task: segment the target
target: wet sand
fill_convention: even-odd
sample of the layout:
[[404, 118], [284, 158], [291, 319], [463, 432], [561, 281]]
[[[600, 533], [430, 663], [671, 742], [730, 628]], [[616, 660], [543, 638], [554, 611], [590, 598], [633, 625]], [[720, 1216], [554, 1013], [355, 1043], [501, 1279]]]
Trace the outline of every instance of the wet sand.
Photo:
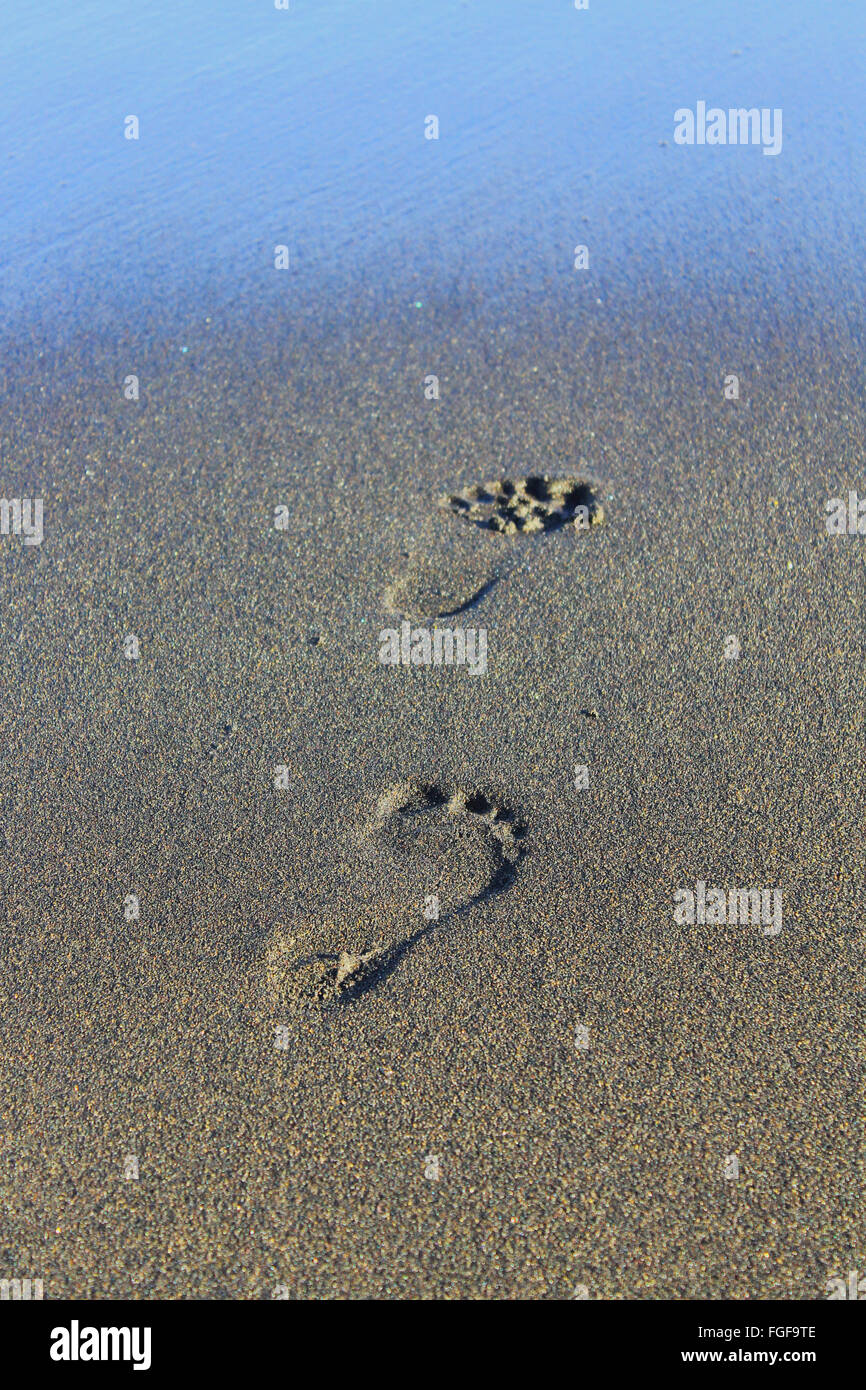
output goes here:
[[[347, 305], [314, 321], [275, 307], [203, 308], [183, 337], [156, 321], [124, 334], [98, 329], [41, 358], [10, 347], [3, 396], [4, 496], [45, 496], [44, 544], [0, 538], [4, 872], [2, 903], [2, 1268], [45, 1278], [46, 1297], [565, 1298], [584, 1285], [590, 1298], [821, 1298], [828, 1278], [862, 1266], [863, 956], [863, 538], [825, 535], [824, 501], [865, 483], [857, 322], [808, 302], [789, 310], [608, 290], [601, 305], [572, 294], [474, 296], [461, 292]], [[545, 474], [587, 480], [605, 510], [600, 526], [497, 535], [440, 506], [442, 496], [492, 480]], [[381, 665], [379, 634], [403, 613], [464, 609], [446, 621], [487, 631], [487, 668]], [[673, 894], [696, 883], [782, 889], [784, 927], [676, 925]], [[314, 959], [327, 989], [295, 988], [298, 962]], [[387, 968], [366, 973], [351, 960], [382, 949]], [[142, 399], [125, 402], [117, 385], [134, 369]], [[724, 401], [724, 374], [740, 374], [740, 400]], [[428, 372], [440, 376], [439, 400], [423, 397]], [[424, 917], [426, 896], [440, 898], [440, 920]]]

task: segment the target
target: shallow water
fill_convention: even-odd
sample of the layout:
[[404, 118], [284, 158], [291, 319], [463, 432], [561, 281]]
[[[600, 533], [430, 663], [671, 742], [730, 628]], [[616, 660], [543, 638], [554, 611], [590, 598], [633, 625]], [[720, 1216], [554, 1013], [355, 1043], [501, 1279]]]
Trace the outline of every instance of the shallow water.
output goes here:
[[[321, 314], [368, 286], [438, 287], [466, 275], [490, 293], [509, 280], [548, 293], [601, 293], [614, 281], [637, 288], [691, 279], [733, 294], [757, 277], [773, 297], [821, 288], [830, 296], [858, 283], [865, 170], [858, 115], [866, 70], [866, 11], [860, 3], [693, 4], [595, 3], [586, 11], [529, 0], [457, 0], [412, 9], [399, 1], [294, 0], [285, 12], [262, 0], [236, 7], [159, 0], [129, 8], [92, 0], [48, 17], [25, 0], [8, 0], [0, 72], [0, 150], [5, 176], [0, 307], [7, 326], [44, 321], [47, 336], [116, 315], [132, 330], [146, 306], [167, 315], [223, 301], [317, 304]], [[701, 100], [721, 106], [782, 108], [784, 141], [778, 158], [753, 147], [676, 146], [673, 112]], [[289, 247], [289, 274], [274, 271], [274, 247]], [[577, 244], [589, 248], [589, 274], [572, 269]], [[139, 117], [139, 140], [123, 138], [128, 115]], [[425, 119], [438, 116], [439, 140], [425, 139]]]

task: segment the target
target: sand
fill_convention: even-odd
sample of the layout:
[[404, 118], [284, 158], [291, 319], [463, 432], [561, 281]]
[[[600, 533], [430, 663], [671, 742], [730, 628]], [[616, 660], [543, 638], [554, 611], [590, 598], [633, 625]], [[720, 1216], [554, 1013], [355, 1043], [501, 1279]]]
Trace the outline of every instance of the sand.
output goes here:
[[[804, 302], [789, 311], [620, 291], [602, 304], [504, 286], [500, 296], [347, 305], [314, 321], [285, 308], [204, 306], [182, 337], [157, 319], [122, 335], [98, 328], [39, 358], [20, 348], [2, 387], [4, 496], [44, 495], [46, 539], [38, 548], [0, 537], [4, 873], [0, 937], [2, 1268], [43, 1277], [49, 1298], [573, 1298], [819, 1298], [829, 1277], [863, 1266], [863, 684], [864, 538], [825, 535], [824, 501], [863, 480], [864, 413], [855, 332], [844, 315]], [[468, 523], [440, 500], [495, 479], [585, 479], [604, 512], [600, 525], [496, 533]], [[782, 889], [784, 926], [776, 937], [753, 925], [676, 925], [673, 895], [697, 883]], [[400, 620], [486, 629], [487, 667], [381, 664], [379, 633]], [[119, 385], [135, 364], [142, 400], [124, 401]], [[425, 400], [422, 380], [435, 361], [441, 398]], [[732, 362], [741, 377], [740, 400], [723, 399]]]

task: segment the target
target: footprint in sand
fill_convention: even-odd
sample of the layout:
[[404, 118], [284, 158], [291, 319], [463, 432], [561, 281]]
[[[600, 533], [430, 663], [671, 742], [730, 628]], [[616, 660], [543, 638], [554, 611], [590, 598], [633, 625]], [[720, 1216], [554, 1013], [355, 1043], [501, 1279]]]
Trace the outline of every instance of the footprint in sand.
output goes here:
[[442, 504], [457, 515], [480, 527], [505, 534], [547, 532], [572, 523], [577, 529], [586, 529], [601, 522], [604, 516], [603, 510], [589, 483], [572, 477], [554, 478], [545, 475], [528, 477], [514, 482], [506, 479], [479, 485], [473, 485], [442, 499]]
[[439, 899], [440, 912], [450, 912], [510, 884], [524, 851], [525, 829], [512, 812], [479, 791], [468, 792], [442, 783], [427, 783], [412, 777], [385, 791], [378, 800], [374, 817], [364, 834], [380, 873], [397, 888], [401, 896], [434, 895]]
[[[557, 478], [532, 476], [514, 482], [506, 480], [471, 486], [442, 498], [439, 505], [478, 527], [508, 535], [552, 531], [569, 524], [580, 530], [588, 529], [604, 520], [603, 508], [589, 483], [572, 477]], [[420, 623], [457, 615], [473, 608], [510, 570], [506, 568], [491, 574], [489, 550], [482, 554], [450, 546], [439, 555], [404, 554], [405, 568], [384, 590], [383, 605], [388, 612]]]
[[270, 997], [275, 1007], [292, 1009], [313, 1005], [325, 1006], [355, 999], [387, 977], [420, 937], [443, 926], [447, 918], [512, 884], [525, 851], [526, 830], [514, 813], [481, 792], [410, 778], [385, 791], [379, 798], [372, 818], [361, 833], [361, 859], [374, 905], [352, 914], [351, 925], [333, 920], [307, 921], [275, 933], [268, 948], [267, 974]]
[[434, 557], [414, 553], [405, 555], [406, 564], [403, 572], [388, 585], [383, 596], [383, 605], [388, 612], [420, 623], [459, 614], [474, 606], [497, 582], [497, 576], [492, 576], [484, 564], [457, 558], [451, 554]]

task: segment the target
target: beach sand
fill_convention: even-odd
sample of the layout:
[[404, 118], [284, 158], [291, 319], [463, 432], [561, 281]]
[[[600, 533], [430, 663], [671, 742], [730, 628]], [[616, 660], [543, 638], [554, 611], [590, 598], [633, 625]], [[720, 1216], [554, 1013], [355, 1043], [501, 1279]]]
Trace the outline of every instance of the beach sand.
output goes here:
[[[809, 310], [767, 331], [772, 315], [634, 296], [520, 298], [463, 294], [306, 319], [277, 310], [202, 313], [182, 339], [151, 322], [125, 340], [96, 330], [39, 359], [22, 351], [2, 390], [6, 496], [45, 496], [44, 544], [2, 537], [2, 789], [5, 873], [0, 907], [2, 1267], [41, 1275], [51, 1298], [574, 1298], [821, 1298], [827, 1277], [863, 1266], [863, 539], [825, 535], [824, 502], [862, 477], [864, 410], [853, 328]], [[441, 506], [442, 497], [489, 481], [542, 475], [586, 480], [605, 511], [600, 525], [497, 535]], [[382, 629], [450, 612], [439, 624], [486, 629], [488, 669], [381, 664]], [[697, 883], [782, 889], [784, 927], [676, 925], [674, 893]], [[137, 370], [142, 399], [125, 401], [117, 383]], [[737, 370], [741, 399], [724, 400], [724, 373]], [[435, 369], [441, 397], [426, 401], [422, 381]]]

